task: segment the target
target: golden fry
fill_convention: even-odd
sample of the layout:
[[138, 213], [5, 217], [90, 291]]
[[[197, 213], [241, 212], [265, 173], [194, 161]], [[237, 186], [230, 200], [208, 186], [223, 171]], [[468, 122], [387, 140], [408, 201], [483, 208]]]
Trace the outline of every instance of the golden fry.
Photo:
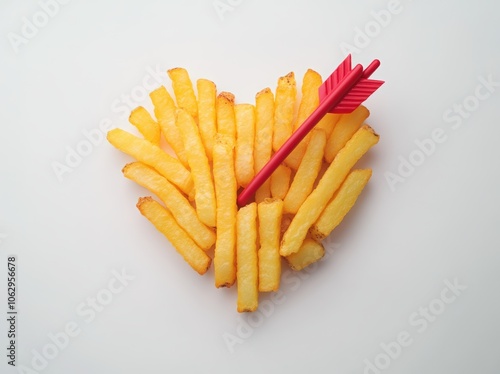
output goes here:
[[286, 259], [292, 269], [297, 271], [301, 270], [306, 267], [319, 260], [325, 255], [325, 250], [322, 244], [310, 238], [306, 238], [303, 242], [298, 251], [286, 257]]
[[284, 76], [279, 78], [276, 93], [274, 119], [273, 142], [273, 148], [276, 152], [290, 136], [293, 130], [293, 124], [296, 96], [296, 83], [293, 71], [292, 72]]
[[337, 156], [328, 168], [317, 186], [300, 207], [298, 211], [284, 235], [281, 243], [280, 252], [281, 256], [287, 256], [298, 251], [310, 228], [317, 220], [332, 197], [335, 192], [340, 186], [353, 166], [372, 146], [378, 142], [379, 137], [370, 126], [363, 125], [355, 134]]
[[347, 142], [361, 126], [368, 117], [369, 116], [369, 112], [367, 108], [363, 106], [360, 106], [351, 113], [342, 115], [337, 123], [328, 139], [325, 151], [325, 160], [330, 164], [340, 150], [344, 147]]
[[121, 129], [118, 128], [108, 131], [107, 139], [113, 146], [125, 153], [154, 168], [169, 181], [176, 185], [181, 191], [190, 196], [193, 191], [193, 181], [190, 172], [181, 164], [179, 160], [172, 157], [166, 153], [159, 147], [144, 139], [141, 139]]
[[355, 170], [350, 173], [340, 187], [321, 214], [310, 230], [311, 236], [317, 240], [321, 240], [328, 236], [341, 222], [345, 216], [350, 210], [355, 203], [358, 197], [369, 180], [372, 174], [371, 169], [367, 169], [363, 170]]
[[212, 161], [212, 154], [215, 137], [217, 131], [216, 126], [216, 86], [212, 81], [205, 79], [200, 79], [197, 81], [198, 101], [198, 112], [199, 130], [205, 149], [209, 161]]
[[301, 88], [302, 96], [297, 115], [297, 117], [294, 123], [294, 132], [298, 128], [311, 113], [318, 107], [319, 103], [319, 94], [318, 90], [322, 83], [321, 75], [312, 69], [308, 69], [304, 75]]
[[236, 138], [236, 130], [234, 108], [234, 102], [235, 98], [233, 94], [228, 92], [221, 92], [216, 99], [217, 130], [217, 132], [223, 135], [226, 135], [231, 142], [232, 145], [234, 146]]
[[235, 167], [236, 178], [239, 186], [246, 187], [254, 177], [254, 161], [253, 152], [255, 136], [255, 113], [253, 105], [247, 104], [239, 104], [234, 106], [236, 129]]
[[282, 217], [283, 205], [283, 201], [278, 199], [267, 199], [258, 204], [259, 237], [260, 245], [258, 253], [259, 292], [277, 291], [280, 285], [281, 269], [281, 257], [279, 253], [280, 232], [280, 228]]
[[[295, 131], [319, 105], [319, 95], [318, 91], [322, 81], [321, 75], [309, 68], [304, 75], [302, 83], [302, 96], [299, 107], [296, 120], [294, 121], [293, 131]], [[285, 162], [288, 166], [295, 170], [297, 170], [304, 155], [310, 139], [310, 132], [297, 146], [286, 159]]]
[[237, 207], [236, 203], [237, 193], [237, 187], [234, 169], [234, 144], [231, 139], [226, 136], [218, 134], [216, 138], [213, 150], [213, 169], [217, 207], [216, 216], [217, 235], [214, 256], [215, 282], [216, 287], [229, 287], [234, 284], [236, 276], [235, 252], [236, 230], [236, 221]]
[[136, 127], [145, 139], [149, 141], [155, 145], [159, 146], [161, 133], [159, 124], [153, 119], [147, 110], [144, 107], [140, 106], [131, 111], [129, 118], [129, 122]]
[[166, 237], [177, 251], [193, 269], [201, 275], [206, 273], [211, 263], [211, 259], [191, 238], [177, 223], [171, 213], [150, 197], [145, 197], [138, 200], [137, 207], [142, 214]]
[[134, 181], [147, 189], [159, 197], [174, 217], [177, 222], [196, 243], [205, 251], [211, 248], [215, 241], [215, 233], [201, 222], [198, 217], [195, 210], [183, 194], [178, 191], [171, 183], [152, 168], [140, 162], [134, 162], [126, 165], [122, 170], [125, 177]]
[[[254, 165], [255, 173], [259, 172], [262, 168], [270, 159], [272, 152], [272, 142], [274, 122], [274, 98], [273, 94], [269, 88], [267, 88], [256, 94], [256, 105], [255, 109], [256, 115], [255, 131], [254, 154]], [[268, 179], [260, 186], [255, 195], [255, 201], [259, 203], [271, 197], [270, 186], [270, 180]]]
[[290, 225], [294, 215], [290, 214], [283, 214], [282, 217], [280, 228], [280, 236], [282, 236], [286, 231]]
[[164, 86], [162, 86], [150, 93], [150, 97], [154, 106], [154, 110], [155, 116], [159, 124], [165, 138], [165, 139], [183, 165], [188, 168], [187, 157], [185, 151], [185, 149], [180, 132], [175, 123], [176, 109], [174, 102]]
[[177, 126], [181, 133], [185, 147], [190, 168], [194, 184], [195, 194], [194, 198], [199, 219], [208, 226], [214, 227], [216, 223], [216, 201], [213, 181], [209, 163], [199, 132], [198, 128], [193, 118], [188, 112], [183, 109], [179, 109], [177, 113]]
[[258, 268], [257, 241], [257, 207], [256, 203], [251, 203], [239, 209], [237, 216], [237, 255], [236, 259], [237, 267], [237, 308], [238, 312], [252, 312], [256, 310], [258, 306]]
[[284, 212], [295, 214], [301, 205], [309, 195], [313, 189], [313, 186], [316, 179], [321, 168], [326, 140], [326, 135], [324, 131], [320, 129], [313, 129], [306, 151], [289, 189], [284, 199]]
[[342, 116], [342, 114], [332, 113], [327, 113], [318, 123], [315, 127], [316, 128], [324, 130], [327, 136], [327, 140], [329, 138], [336, 125]]
[[167, 71], [169, 76], [172, 81], [172, 86], [176, 99], [178, 107], [184, 109], [197, 121], [198, 117], [198, 110], [196, 97], [193, 88], [188, 72], [183, 68], [175, 68]]
[[291, 173], [291, 169], [282, 163], [273, 173], [270, 178], [270, 184], [271, 194], [273, 198], [278, 198], [283, 200], [287, 193], [290, 185]]

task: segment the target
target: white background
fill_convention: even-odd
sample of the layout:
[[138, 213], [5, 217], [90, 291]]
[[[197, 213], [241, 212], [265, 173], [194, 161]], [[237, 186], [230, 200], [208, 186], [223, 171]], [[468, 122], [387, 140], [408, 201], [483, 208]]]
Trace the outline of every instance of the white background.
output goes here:
[[[34, 350], [40, 353], [51, 343], [49, 335], [63, 331], [67, 322], [76, 323], [81, 331], [38, 373], [257, 373], [364, 373], [367, 360], [387, 365], [383, 373], [500, 373], [499, 229], [500, 190], [498, 140], [500, 136], [500, 86], [486, 100], [471, 100], [482, 77], [500, 83], [500, 43], [499, 8], [494, 1], [401, 1], [397, 14], [377, 31], [372, 12], [387, 9], [387, 0], [350, 3], [337, 1], [237, 1], [219, 18], [211, 0], [187, 1], [73, 1], [61, 6], [42, 28], [15, 49], [9, 39], [9, 32], [22, 36], [23, 16], [32, 21], [42, 9], [36, 1], [2, 0], [0, 7], [0, 193], [0, 347], [6, 352], [6, 256], [17, 255], [18, 286], [17, 363], [31, 369]], [[238, 102], [253, 102], [256, 91], [268, 86], [274, 89], [278, 77], [294, 70], [299, 83], [308, 66], [326, 76], [343, 59], [342, 42], [354, 45], [357, 30], [372, 27], [369, 45], [353, 52], [353, 62], [366, 65], [375, 57], [383, 63], [373, 77], [387, 82], [366, 104], [372, 112], [368, 121], [382, 137], [379, 144], [360, 162], [373, 169], [374, 175], [352, 211], [325, 244], [331, 255], [302, 279], [288, 272], [280, 305], [263, 296], [272, 307], [268, 315], [256, 314], [253, 328], [244, 330], [249, 315], [237, 315], [235, 289], [214, 289], [212, 269], [204, 278], [194, 273], [135, 208], [137, 198], [148, 193], [123, 177], [120, 170], [130, 159], [102, 141], [59, 181], [51, 164], [64, 163], [69, 148], [75, 149], [85, 138], [82, 132], [99, 128], [101, 121], [132, 131], [119, 99], [138, 89], [149, 68], [163, 70], [179, 66], [187, 68], [193, 80], [203, 77], [215, 81], [219, 90], [234, 91]], [[447, 138], [391, 191], [384, 173], [398, 173], [399, 164], [418, 148], [414, 141], [429, 138], [435, 128], [442, 128]], [[423, 332], [408, 318], [440, 296], [446, 281], [456, 281], [467, 287]], [[109, 285], [113, 270], [135, 277], [89, 324], [77, 309]], [[480, 104], [454, 129], [442, 116], [464, 101]], [[405, 330], [413, 342], [387, 363], [381, 344], [393, 342]], [[16, 373], [1, 353], [0, 373]], [[224, 340], [231, 334], [241, 340], [231, 346]], [[170, 89], [169, 79], [163, 73], [162, 82]], [[139, 104], [152, 108], [148, 98]]]

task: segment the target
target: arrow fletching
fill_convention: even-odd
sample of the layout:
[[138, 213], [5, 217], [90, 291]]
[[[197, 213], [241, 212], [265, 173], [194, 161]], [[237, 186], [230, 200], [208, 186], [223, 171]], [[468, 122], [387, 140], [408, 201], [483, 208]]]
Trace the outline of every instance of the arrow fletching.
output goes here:
[[[341, 102], [329, 110], [330, 113], [346, 114], [353, 111], [385, 82], [381, 81], [367, 79], [371, 74], [379, 65], [379, 61], [375, 60], [365, 71], [364, 75], [352, 89], [346, 94]], [[324, 82], [319, 89], [319, 95], [320, 103], [324, 100], [336, 89], [338, 85], [347, 75], [352, 70], [351, 57], [350, 53], [344, 60]]]
[[330, 75], [323, 83], [319, 88], [319, 98], [320, 102], [323, 101], [330, 92], [333, 91], [340, 81], [345, 78], [346, 75], [352, 70], [351, 59], [350, 53], [344, 60]]
[[376, 80], [365, 79], [361, 79], [344, 97], [341, 102], [330, 111], [330, 113], [341, 113], [343, 114], [352, 112], [384, 83], [384, 81]]

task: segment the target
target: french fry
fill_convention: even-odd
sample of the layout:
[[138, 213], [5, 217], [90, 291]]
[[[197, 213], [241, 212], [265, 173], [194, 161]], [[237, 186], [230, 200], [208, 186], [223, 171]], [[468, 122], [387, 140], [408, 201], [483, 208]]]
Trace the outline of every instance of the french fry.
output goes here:
[[347, 143], [327, 169], [317, 186], [300, 207], [283, 237], [280, 249], [280, 254], [285, 257], [298, 251], [310, 228], [316, 222], [335, 192], [340, 186], [353, 166], [372, 146], [378, 142], [379, 137], [370, 126], [363, 125]]
[[209, 228], [200, 221], [195, 210], [183, 194], [179, 191], [154, 169], [140, 162], [134, 162], [126, 165], [122, 170], [125, 177], [134, 181], [156, 195], [165, 205], [174, 217], [179, 225], [196, 243], [202, 249], [206, 251], [212, 247], [215, 242], [216, 237], [214, 231]]
[[284, 76], [279, 78], [276, 91], [273, 136], [273, 148], [276, 152], [290, 136], [293, 130], [293, 125], [296, 96], [296, 83], [293, 71], [292, 72]]
[[117, 128], [109, 131], [107, 135], [107, 139], [114, 147], [144, 163], [154, 168], [169, 181], [177, 186], [183, 192], [190, 197], [193, 192], [193, 181], [190, 172], [181, 164], [179, 160], [174, 158], [166, 153], [159, 147], [144, 139], [141, 139], [121, 129]]
[[236, 130], [234, 108], [234, 102], [235, 98], [233, 94], [228, 92], [221, 92], [216, 99], [217, 130], [218, 133], [222, 134], [227, 136], [234, 146], [236, 138]]
[[217, 208], [216, 213], [216, 219], [217, 233], [214, 257], [215, 281], [216, 287], [229, 287], [234, 284], [236, 276], [235, 252], [236, 230], [236, 221], [237, 207], [236, 203], [237, 187], [234, 169], [234, 144], [230, 137], [218, 134], [216, 138], [213, 150], [213, 169]]
[[[293, 131], [297, 130], [307, 118], [319, 105], [319, 95], [318, 90], [322, 83], [321, 75], [309, 68], [304, 75], [302, 83], [302, 96], [298, 110], [297, 117], [294, 122]], [[297, 146], [286, 159], [285, 162], [288, 166], [295, 170], [297, 170], [304, 155], [310, 139], [310, 132]]]
[[291, 214], [283, 214], [282, 216], [280, 228], [280, 237], [284, 234], [290, 225], [292, 220], [294, 216]]
[[344, 147], [347, 142], [361, 126], [368, 117], [369, 116], [369, 112], [367, 108], [361, 105], [351, 113], [342, 115], [336, 124], [327, 142], [325, 150], [325, 160], [329, 163], [331, 163], [340, 150]]
[[258, 306], [258, 266], [257, 241], [257, 226], [256, 222], [257, 216], [257, 207], [256, 203], [251, 203], [239, 209], [237, 216], [237, 255], [236, 259], [237, 267], [237, 312], [252, 312], [256, 310]]
[[316, 188], [319, 182], [325, 173], [328, 168], [330, 164], [323, 160], [321, 167], [315, 182], [313, 186], [313, 189]]
[[193, 240], [177, 223], [171, 213], [150, 197], [139, 198], [137, 207], [142, 214], [168, 239], [176, 250], [195, 271], [202, 275], [207, 271], [211, 263], [211, 259]]
[[254, 161], [253, 152], [255, 136], [255, 113], [253, 105], [247, 104], [236, 104], [234, 108], [236, 128], [235, 168], [237, 182], [239, 186], [246, 187], [254, 177]]
[[[272, 142], [274, 122], [274, 98], [273, 94], [269, 88], [266, 88], [256, 94], [256, 105], [255, 109], [256, 115], [255, 131], [254, 154], [254, 163], [255, 173], [260, 171], [270, 159], [272, 152]], [[270, 180], [268, 179], [260, 186], [255, 195], [255, 201], [259, 203], [271, 197], [270, 186]]]
[[302, 96], [298, 110], [297, 117], [294, 123], [293, 131], [297, 130], [307, 117], [316, 109], [319, 104], [319, 94], [318, 90], [322, 83], [321, 75], [312, 69], [308, 69], [304, 75], [301, 88]]
[[310, 233], [313, 238], [317, 240], [322, 240], [328, 236], [341, 222], [345, 216], [350, 210], [355, 203], [358, 197], [369, 180], [372, 174], [371, 169], [365, 169], [363, 170], [355, 170], [350, 173], [332, 198], [315, 223], [310, 229]]
[[176, 123], [181, 133], [185, 147], [194, 185], [195, 194], [194, 198], [199, 219], [206, 225], [212, 227], [216, 226], [216, 201], [213, 181], [208, 159], [201, 139], [197, 125], [191, 115], [185, 109], [179, 109], [177, 113], [177, 119]]
[[326, 135], [324, 131], [320, 129], [313, 129], [306, 151], [301, 162], [288, 191], [284, 199], [284, 212], [295, 214], [301, 205], [309, 195], [313, 189], [313, 185], [320, 170], [322, 163], [326, 141]]
[[316, 128], [324, 130], [327, 136], [327, 140], [329, 138], [333, 130], [338, 122], [342, 116], [342, 114], [332, 113], [327, 113], [318, 123], [315, 127]]
[[283, 201], [279, 199], [267, 199], [258, 204], [259, 237], [260, 245], [258, 252], [258, 256], [259, 292], [277, 291], [280, 285], [281, 267], [281, 257], [279, 253], [280, 237], [280, 228], [282, 217], [283, 205]]
[[212, 154], [215, 137], [217, 131], [216, 126], [216, 86], [212, 81], [205, 79], [200, 79], [197, 81], [198, 101], [198, 112], [199, 130], [205, 149], [209, 161], [212, 161]]
[[129, 122], [136, 127], [145, 139], [149, 141], [155, 145], [159, 146], [161, 133], [159, 124], [153, 119], [148, 111], [144, 107], [140, 106], [131, 111], [129, 118]]
[[306, 238], [303, 242], [298, 251], [286, 257], [288, 263], [292, 269], [297, 271], [301, 270], [306, 267], [319, 260], [324, 257], [325, 251], [324, 246], [320, 243], [310, 238]]
[[150, 93], [150, 97], [154, 106], [154, 113], [165, 139], [183, 165], [188, 168], [187, 157], [185, 151], [185, 149], [180, 132], [175, 123], [176, 107], [174, 102], [164, 86], [162, 86]]
[[270, 184], [271, 194], [273, 198], [278, 198], [283, 200], [285, 197], [289, 189], [291, 176], [291, 169], [285, 165], [281, 163], [273, 173], [270, 178]]
[[178, 107], [184, 109], [197, 121], [198, 117], [198, 110], [196, 98], [190, 78], [188, 72], [183, 68], [175, 68], [167, 71], [169, 76], [172, 81], [172, 86], [176, 99]]

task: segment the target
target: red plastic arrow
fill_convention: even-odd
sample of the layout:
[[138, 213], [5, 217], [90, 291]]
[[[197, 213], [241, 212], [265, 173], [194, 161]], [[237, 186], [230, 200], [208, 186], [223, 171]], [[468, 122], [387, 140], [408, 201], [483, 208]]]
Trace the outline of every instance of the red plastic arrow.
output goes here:
[[238, 206], [243, 206], [247, 204], [261, 185], [269, 178], [274, 171], [286, 158], [301, 141], [327, 113], [350, 113], [355, 109], [383, 84], [383, 81], [373, 80], [368, 79], [374, 71], [380, 66], [380, 60], [374, 60], [363, 72], [363, 67], [359, 64], [351, 69], [351, 55], [349, 55], [325, 81], [319, 88], [319, 93], [320, 103], [316, 109], [290, 137], [272, 157], [269, 161], [254, 177], [250, 183], [239, 195], [237, 200]]

